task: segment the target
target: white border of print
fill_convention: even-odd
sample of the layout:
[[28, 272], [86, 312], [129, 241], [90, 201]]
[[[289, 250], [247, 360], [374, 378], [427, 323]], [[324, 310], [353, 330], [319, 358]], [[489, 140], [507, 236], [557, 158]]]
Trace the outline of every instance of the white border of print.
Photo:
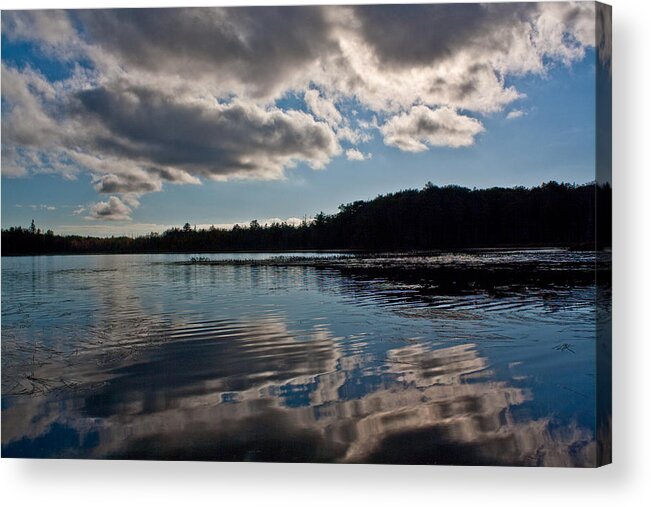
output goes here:
[[[472, 505], [493, 506], [642, 505], [651, 500], [650, 443], [651, 414], [648, 391], [651, 350], [648, 312], [651, 285], [649, 255], [651, 249], [648, 220], [651, 216], [649, 137], [649, 52], [651, 48], [650, 3], [638, 0], [613, 0], [613, 43], [614, 93], [613, 101], [614, 165], [613, 183], [614, 197], [614, 464], [601, 469], [543, 469], [389, 466], [216, 463], [189, 463], [50, 460], [0, 460], [0, 496], [5, 505], [87, 506], [144, 505], [192, 505], [199, 504], [283, 506], [292, 505]], [[1, 9], [179, 6], [180, 1], [12, 0], [0, 0]], [[330, 2], [193, 0], [190, 5], [268, 5]]]

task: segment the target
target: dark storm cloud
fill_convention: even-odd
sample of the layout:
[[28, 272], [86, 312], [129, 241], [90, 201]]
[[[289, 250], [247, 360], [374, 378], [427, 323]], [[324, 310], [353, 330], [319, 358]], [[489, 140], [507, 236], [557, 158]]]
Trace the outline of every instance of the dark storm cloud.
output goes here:
[[[355, 6], [355, 13], [361, 24], [363, 36], [383, 63], [399, 67], [428, 65], [445, 60], [463, 51], [472, 51], [476, 53], [507, 53], [512, 45], [522, 43], [522, 33], [531, 29], [540, 12], [540, 3], [507, 3], [485, 4], [466, 4], [400, 5]], [[558, 14], [558, 21], [564, 26], [571, 26], [580, 22], [583, 12], [580, 7], [571, 7]]]
[[[131, 87], [114, 89], [98, 88], [77, 93], [78, 102], [74, 115], [101, 126], [94, 140], [98, 150], [117, 156], [126, 157], [156, 166], [181, 168], [188, 172], [214, 178], [236, 175], [242, 177], [279, 177], [285, 165], [295, 158], [319, 167], [340, 150], [335, 135], [325, 123], [317, 122], [309, 115], [296, 111], [285, 112], [274, 108], [269, 110], [236, 101], [229, 104], [180, 102], [155, 90]], [[173, 172], [162, 169], [157, 173], [166, 179], [175, 179]], [[122, 179], [121, 184], [128, 185], [129, 181]], [[141, 191], [136, 187], [128, 191]]]
[[129, 68], [177, 74], [190, 79], [206, 75], [217, 80], [236, 80], [245, 82], [251, 87], [250, 92], [256, 96], [265, 96], [278, 87], [302, 67], [313, 62], [336, 47], [336, 43], [330, 36], [330, 26], [326, 20], [322, 7], [291, 7], [157, 9], [90, 10], [78, 13], [91, 41], [107, 52], [115, 56]]
[[[369, 43], [380, 60], [384, 63], [398, 66], [427, 64], [451, 56], [458, 50], [465, 47], [480, 35], [484, 37], [498, 31], [501, 25], [510, 20], [503, 19], [492, 20], [489, 7], [478, 4], [439, 4], [437, 5], [401, 5], [355, 6], [355, 13], [360, 21], [364, 39]], [[522, 8], [521, 4], [508, 4], [508, 11], [503, 9], [509, 18]]]
[[161, 189], [160, 181], [141, 177], [131, 174], [120, 176], [113, 174], [109, 174], [99, 177], [94, 184], [94, 188], [100, 193], [108, 194], [117, 193], [124, 193], [128, 192], [139, 193], [155, 192]]

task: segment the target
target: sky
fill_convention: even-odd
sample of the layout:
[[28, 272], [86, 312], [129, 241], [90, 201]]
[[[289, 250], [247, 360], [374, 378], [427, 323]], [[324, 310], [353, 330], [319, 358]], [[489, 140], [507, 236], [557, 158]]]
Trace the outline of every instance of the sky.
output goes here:
[[427, 182], [478, 187], [536, 185], [551, 180], [582, 184], [595, 179], [595, 75], [609, 64], [611, 49], [595, 41], [595, 6], [593, 2], [565, 3], [391, 5], [387, 6], [142, 9], [138, 10], [2, 11], [2, 227], [35, 225], [62, 234], [142, 234], [184, 224], [231, 226], [236, 223], [284, 221], [295, 222], [323, 211], [331, 214], [342, 204], [408, 188], [422, 188]]

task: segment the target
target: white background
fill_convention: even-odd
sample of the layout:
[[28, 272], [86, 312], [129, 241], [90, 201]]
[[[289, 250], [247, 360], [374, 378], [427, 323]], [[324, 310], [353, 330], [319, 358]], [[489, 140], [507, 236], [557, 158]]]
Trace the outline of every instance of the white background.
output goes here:
[[[613, 9], [614, 265], [614, 464], [597, 470], [571, 469], [543, 469], [277, 464], [128, 462], [53, 460], [0, 460], [0, 500], [6, 505], [46, 506], [103, 505], [194, 505], [199, 503], [249, 505], [397, 505], [406, 506], [419, 505], [552, 506], [583, 505], [598, 506], [651, 505], [651, 390], [651, 348], [650, 245], [651, 161], [649, 157], [651, 138], [649, 98], [651, 51], [651, 2], [640, 0], [612, 0]], [[0, 0], [1, 9], [161, 6], [182, 6], [180, 1]], [[305, 2], [279, 1], [190, 1], [184, 5], [292, 4]]]

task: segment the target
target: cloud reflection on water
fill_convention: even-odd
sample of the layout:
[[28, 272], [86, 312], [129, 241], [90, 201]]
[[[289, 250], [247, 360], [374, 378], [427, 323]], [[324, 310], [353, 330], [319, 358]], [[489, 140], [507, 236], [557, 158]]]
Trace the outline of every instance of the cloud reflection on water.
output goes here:
[[[3, 306], [3, 456], [286, 461], [594, 466], [595, 446], [591, 429], [576, 423], [559, 422], [553, 413], [534, 413], [527, 407], [537, 400], [525, 376], [499, 376], [481, 341], [512, 319], [513, 308], [523, 306], [522, 296], [483, 300], [481, 295], [469, 298], [439, 298], [438, 310], [415, 288], [408, 290], [388, 280], [367, 280], [309, 268], [272, 268], [175, 266], [125, 261], [115, 270], [115, 258], [108, 258], [99, 271], [47, 273], [42, 280], [36, 276], [17, 300]], [[561, 308], [550, 308], [544, 298], [530, 295], [515, 324], [559, 325], [566, 317]], [[53, 308], [65, 308], [61, 296], [91, 311], [86, 318], [46, 320]], [[41, 293], [43, 305], [35, 305], [31, 324], [20, 328], [17, 305]], [[581, 302], [570, 310], [575, 318], [590, 318], [580, 313], [589, 291], [577, 298], [565, 288], [560, 297]], [[49, 301], [44, 286], [62, 287], [58, 301]], [[93, 283], [92, 288], [75, 296], [75, 279]], [[174, 297], [155, 297], [162, 284]], [[44, 388], [28, 393], [40, 380]], [[463, 305], [475, 308], [470, 316]], [[51, 335], [38, 335], [46, 327]]]
[[[316, 329], [308, 338], [294, 336], [280, 319], [271, 318], [219, 329], [219, 336], [174, 340], [147, 351], [107, 372], [110, 380], [101, 387], [87, 391], [78, 389], [23, 399], [3, 412], [5, 451], [11, 456], [12, 443], [49, 437], [54, 422], [73, 428], [82, 443], [95, 434], [97, 444], [86, 450], [89, 457], [279, 461], [410, 462], [465, 464], [520, 464], [570, 466], [590, 464], [593, 443], [589, 430], [572, 427], [554, 433], [547, 418], [517, 422], [510, 414], [511, 408], [530, 399], [530, 392], [492, 379], [487, 358], [481, 357], [473, 343], [432, 350], [420, 345], [409, 345], [391, 350], [382, 364], [369, 357], [345, 357], [327, 328]], [[381, 380], [379, 386], [360, 397], [348, 396], [343, 385], [361, 369], [361, 376], [378, 376]], [[81, 449], [62, 449], [62, 455], [81, 453]]]

